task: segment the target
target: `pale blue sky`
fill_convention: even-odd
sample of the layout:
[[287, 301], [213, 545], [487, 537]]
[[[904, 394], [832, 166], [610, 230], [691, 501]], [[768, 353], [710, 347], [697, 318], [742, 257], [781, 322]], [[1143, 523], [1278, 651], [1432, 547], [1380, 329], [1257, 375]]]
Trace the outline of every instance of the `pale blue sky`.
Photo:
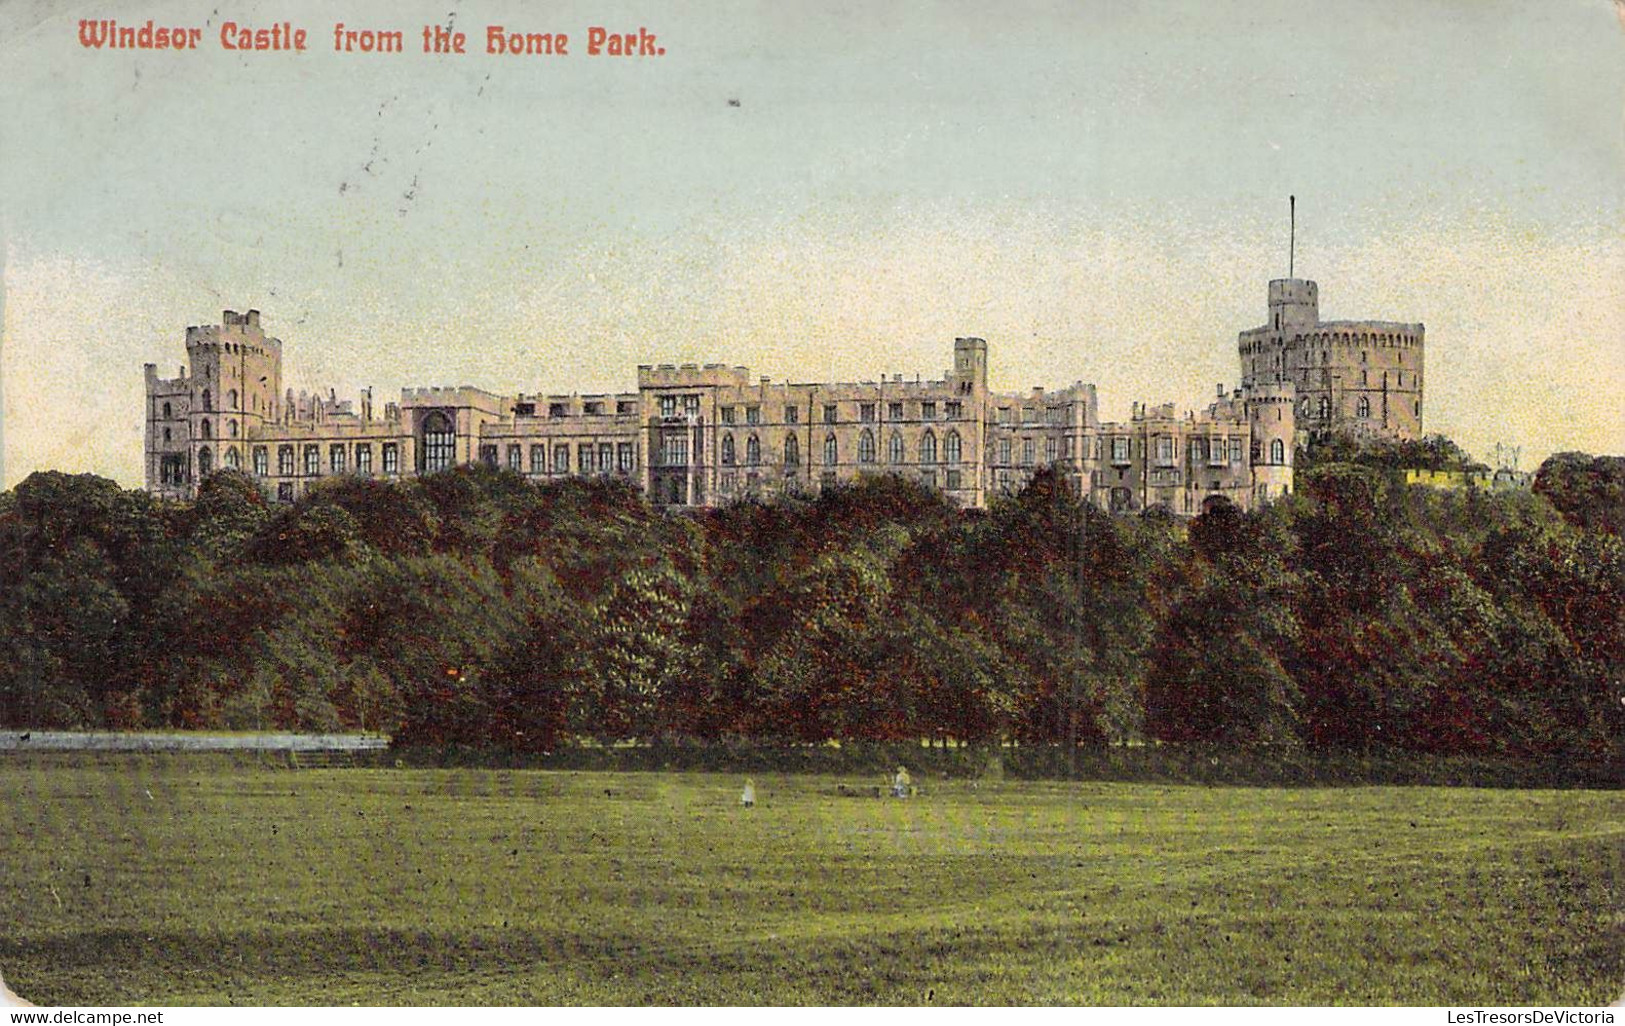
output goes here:
[[[500, 391], [627, 388], [637, 363], [721, 359], [793, 379], [941, 371], [955, 334], [987, 336], [996, 387], [1095, 381], [1109, 416], [1143, 400], [1198, 404], [1236, 375], [1235, 332], [1261, 322], [1265, 280], [1284, 275], [1286, 194], [1300, 196], [1299, 274], [1320, 281], [1324, 316], [1424, 321], [1428, 327], [1428, 422], [1484, 456], [1497, 440], [1523, 445], [1528, 463], [1555, 449], [1625, 450], [1624, 33], [1608, 0], [1366, 3], [899, 3], [469, 4], [151, 3], [127, 20], [206, 27], [200, 53], [84, 51], [76, 19], [108, 15], [108, 6], [4, 0], [0, 4], [0, 226], [5, 240], [4, 483], [47, 465], [140, 481], [141, 363], [180, 364], [184, 326], [254, 305], [285, 343], [287, 381], [340, 390], [467, 382]], [[305, 54], [228, 54], [214, 42], [220, 20], [304, 25], [313, 48]], [[572, 57], [504, 59], [483, 54], [484, 25], [572, 34]], [[587, 26], [654, 30], [668, 54], [643, 61], [585, 56]], [[407, 54], [362, 56], [331, 52], [332, 22], [406, 30]], [[416, 52], [418, 28], [448, 11], [475, 53], [439, 59]]]

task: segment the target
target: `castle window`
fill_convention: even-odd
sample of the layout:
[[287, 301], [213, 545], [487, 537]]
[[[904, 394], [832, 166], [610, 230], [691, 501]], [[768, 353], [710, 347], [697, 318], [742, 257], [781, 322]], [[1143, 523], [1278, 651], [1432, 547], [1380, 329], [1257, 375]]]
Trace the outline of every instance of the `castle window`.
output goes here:
[[937, 486], [937, 473], [933, 470], [926, 470], [921, 472], [920, 479], [922, 485], [929, 489], [935, 489]]
[[1159, 436], [1156, 441], [1156, 449], [1157, 461], [1160, 466], [1172, 466], [1174, 462], [1174, 438], [1165, 436]]
[[434, 473], [450, 469], [455, 464], [455, 437], [452, 424], [443, 413], [436, 411], [430, 413], [423, 421], [424, 473]]
[[894, 430], [888, 441], [888, 462], [895, 465], [905, 462], [906, 456], [906, 447], [901, 433]]
[[1032, 465], [1034, 461], [1034, 441], [1030, 438], [1024, 438], [1022, 441], [1022, 464], [1028, 466]]
[[944, 462], [954, 465], [960, 464], [962, 458], [961, 437], [957, 431], [950, 430], [944, 440]]
[[937, 416], [937, 404], [934, 402], [922, 402], [921, 407], [921, 415], [923, 420], [934, 420]]
[[864, 423], [871, 423], [875, 421], [876, 415], [876, 404], [872, 403], [860, 403], [860, 421]]
[[747, 406], [745, 412], [746, 416], [745, 419], [747, 425], [755, 425], [760, 423], [760, 406]]
[[696, 394], [692, 394], [682, 396], [683, 413], [688, 416], [698, 416], [700, 409], [700, 397]]
[[747, 439], [746, 448], [746, 463], [750, 466], [755, 466], [760, 464], [760, 444], [756, 435], [752, 435]]
[[629, 473], [634, 470], [635, 460], [635, 451], [633, 443], [617, 443], [617, 462], [618, 470], [623, 473]]
[[256, 446], [252, 452], [253, 471], [255, 476], [264, 477], [269, 475], [269, 461], [267, 448], [263, 446]]
[[553, 419], [558, 419], [565, 418], [568, 414], [567, 404], [561, 402], [549, 403], [549, 417]]
[[890, 402], [888, 405], [888, 419], [894, 421], [900, 421], [904, 419], [904, 404], [901, 402]]
[[204, 411], [212, 411], [212, 404], [211, 393], [209, 389], [205, 388], [202, 393], [202, 404]]
[[963, 419], [963, 406], [961, 402], [957, 401], [945, 402], [945, 418], [951, 420], [958, 420]]
[[947, 490], [959, 490], [962, 486], [961, 472], [957, 470], [948, 470], [945, 475], [945, 485]]
[[1318, 400], [1317, 407], [1317, 415], [1319, 419], [1324, 420], [1329, 418], [1330, 414], [1330, 402], [1329, 398], [1323, 396]]
[[210, 420], [204, 419], [201, 423], [201, 438], [208, 439], [212, 438], [212, 426]]
[[530, 417], [535, 415], [536, 404], [533, 402], [517, 402], [514, 407], [514, 412], [516, 416], [523, 417]]
[[[875, 438], [871, 430], [864, 429], [859, 436], [858, 445], [858, 462], [866, 464], [875, 462], [876, 456]], [[873, 409], [873, 404], [865, 404], [868, 408], [872, 417]]]
[[1242, 454], [1242, 442], [1240, 438], [1231, 438], [1229, 441], [1229, 459], [1232, 464], [1241, 462]]
[[924, 464], [933, 464], [937, 462], [937, 441], [934, 432], [927, 430], [922, 437], [919, 444], [919, 463]]
[[530, 473], [534, 475], [541, 475], [546, 473], [547, 467], [547, 457], [545, 444], [533, 444], [530, 448]]
[[838, 422], [838, 412], [836, 404], [826, 404], [823, 408], [823, 421], [828, 424], [833, 424]]
[[723, 436], [721, 447], [720, 460], [723, 465], [732, 465], [736, 462], [735, 442], [731, 433]]
[[583, 443], [578, 445], [577, 454], [577, 472], [582, 475], [591, 475], [594, 470], [594, 449], [590, 443]]
[[825, 466], [835, 466], [838, 462], [838, 443], [835, 435], [832, 433], [827, 435], [824, 443], [823, 462]]
[[720, 408], [720, 419], [723, 424], [730, 425], [736, 423], [736, 408], [732, 406], [724, 406]]
[[659, 400], [660, 416], [663, 418], [672, 418], [676, 416], [677, 410], [677, 397], [673, 395], [660, 395]]
[[234, 410], [238, 408], [238, 395], [237, 390], [233, 389], [228, 391], [228, 401], [227, 410]]
[[1113, 464], [1126, 464], [1130, 462], [1130, 438], [1123, 436], [1116, 436], [1111, 439], [1111, 457]]
[[604, 412], [604, 406], [602, 401], [590, 401], [584, 402], [583, 409], [584, 415], [591, 416], [601, 416]]
[[347, 461], [345, 446], [341, 444], [330, 445], [330, 472], [334, 474], [345, 474]]
[[1002, 464], [1008, 464], [1012, 462], [1012, 441], [1008, 438], [1002, 438], [999, 440], [998, 453], [998, 462]]
[[392, 475], [399, 473], [399, 449], [397, 443], [390, 442], [382, 444], [381, 453], [383, 474]]
[[[1052, 436], [1046, 438], [1045, 443], [1045, 454], [1046, 462], [1053, 463], [1057, 457], [1057, 439]], [[1170, 451], [1170, 461], [1173, 455]]]
[[292, 445], [284, 445], [278, 448], [277, 474], [284, 477], [295, 475], [295, 451]]
[[599, 443], [598, 448], [598, 472], [602, 475], [607, 475], [612, 472], [614, 449], [613, 443]]
[[164, 419], [172, 419], [172, 407], [169, 402], [165, 402], [162, 407], [162, 415]]
[[166, 443], [171, 441], [171, 430], [168, 426], [162, 429], [162, 435], [163, 439]]
[[787, 424], [794, 424], [798, 423], [798, 407], [791, 405], [786, 405], [784, 411], [784, 419]]
[[507, 469], [517, 472], [522, 471], [522, 446], [518, 444], [510, 444], [507, 453]]
[[798, 438], [791, 434], [786, 436], [784, 447], [784, 465], [789, 466], [799, 466], [800, 462]]
[[679, 433], [668, 433], [663, 438], [663, 461], [666, 466], [686, 467], [688, 463], [688, 440], [685, 434]]
[[553, 456], [553, 473], [559, 475], [567, 474], [569, 469], [569, 449], [567, 444], [554, 445]]
[[236, 470], [240, 469], [240, 455], [237, 449], [233, 448], [228, 448], [225, 453], [224, 460], [225, 469]]
[[1357, 406], [1357, 416], [1360, 418], [1367, 418], [1370, 416], [1371, 408], [1369, 397], [1365, 396], [1361, 396], [1358, 401]]
[[290, 482], [283, 482], [278, 484], [277, 497], [279, 502], [291, 503], [294, 497], [293, 492], [293, 484]]
[[616, 413], [620, 416], [629, 416], [635, 414], [635, 405], [633, 401], [629, 400], [618, 400], [616, 406]]
[[210, 474], [212, 470], [212, 455], [211, 450], [207, 447], [199, 448], [198, 455], [198, 466], [200, 479]]
[[1283, 441], [1279, 439], [1274, 439], [1270, 445], [1270, 463], [1278, 465], [1284, 464], [1284, 445]]
[[373, 471], [371, 444], [367, 443], [358, 443], [355, 448], [356, 471], [360, 474], [370, 476]]
[[237, 438], [239, 433], [239, 426], [237, 420], [228, 420], [229, 436], [232, 438]]

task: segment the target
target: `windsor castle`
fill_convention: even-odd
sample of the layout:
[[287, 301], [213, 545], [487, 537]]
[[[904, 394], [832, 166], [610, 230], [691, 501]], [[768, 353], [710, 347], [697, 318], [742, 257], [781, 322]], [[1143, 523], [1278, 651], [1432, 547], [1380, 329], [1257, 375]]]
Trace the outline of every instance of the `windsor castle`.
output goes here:
[[1054, 391], [994, 392], [988, 388], [988, 344], [980, 338], [955, 339], [952, 365], [938, 380], [906, 380], [900, 375], [849, 383], [776, 383], [724, 364], [639, 366], [635, 390], [612, 394], [496, 394], [472, 387], [403, 389], [400, 401], [376, 406], [369, 391], [358, 402], [283, 388], [281, 341], [265, 333], [258, 311], [224, 312], [221, 324], [186, 329], [187, 366], [171, 379], [146, 364], [145, 486], [166, 498], [191, 498], [203, 478], [217, 469], [243, 470], [280, 501], [292, 501], [321, 479], [345, 474], [398, 479], [480, 462], [544, 481], [571, 476], [613, 477], [636, 483], [658, 507], [714, 506], [743, 497], [803, 494], [873, 474], [898, 474], [940, 491], [962, 507], [984, 507], [996, 494], [1018, 490], [1039, 467], [1051, 467], [1091, 502], [1117, 513], [1159, 507], [1190, 516], [1223, 499], [1250, 509], [1292, 490], [1294, 445], [1322, 431], [1415, 440], [1422, 432], [1423, 325], [1412, 323], [1320, 320], [1316, 282], [1291, 278], [1268, 283], [1268, 321], [1239, 334], [1240, 384], [1196, 411], [1136, 404], [1127, 422], [1101, 422], [1094, 385], [1079, 382]]

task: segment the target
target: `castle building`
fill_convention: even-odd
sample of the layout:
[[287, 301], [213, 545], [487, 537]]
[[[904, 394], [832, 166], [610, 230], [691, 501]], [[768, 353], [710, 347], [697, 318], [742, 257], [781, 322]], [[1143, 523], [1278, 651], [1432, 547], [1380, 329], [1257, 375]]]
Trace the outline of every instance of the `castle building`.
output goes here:
[[258, 311], [224, 313], [221, 324], [187, 328], [188, 366], [167, 380], [146, 364], [146, 481], [149, 492], [177, 499], [194, 497], [199, 480], [218, 469], [242, 470], [280, 501], [292, 501], [323, 479], [346, 475], [397, 479], [479, 462], [543, 481], [581, 475], [620, 478], [637, 484], [657, 507], [717, 506], [739, 498], [805, 494], [870, 475], [895, 474], [916, 480], [966, 507], [985, 507], [996, 494], [1017, 492], [1040, 467], [1051, 467], [1098, 507], [1120, 513], [1159, 507], [1190, 516], [1224, 499], [1247, 510], [1291, 491], [1293, 448], [1310, 432], [1351, 426], [1356, 432], [1411, 439], [1420, 435], [1422, 325], [1319, 321], [1316, 283], [1289, 278], [1269, 283], [1269, 325], [1240, 333], [1242, 384], [1197, 412], [1136, 404], [1129, 422], [1100, 421], [1095, 386], [1079, 382], [1055, 391], [993, 392], [988, 387], [988, 344], [980, 338], [955, 339], [952, 365], [940, 378], [907, 380], [901, 374], [850, 383], [778, 383], [726, 364], [639, 366], [635, 390], [612, 394], [496, 394], [472, 387], [404, 389], [400, 401], [375, 408], [370, 391], [354, 402], [282, 389], [281, 342], [265, 334]]

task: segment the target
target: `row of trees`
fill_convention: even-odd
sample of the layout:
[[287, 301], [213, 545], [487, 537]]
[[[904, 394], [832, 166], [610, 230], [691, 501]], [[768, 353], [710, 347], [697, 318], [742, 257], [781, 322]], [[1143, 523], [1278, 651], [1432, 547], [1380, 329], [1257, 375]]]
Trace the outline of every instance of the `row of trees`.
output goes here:
[[251, 480], [227, 471], [208, 478], [196, 503], [167, 503], [94, 477], [36, 473], [0, 499], [0, 721], [13, 726], [358, 729], [388, 731], [404, 742], [546, 750], [573, 739], [944, 739], [1079, 744], [1148, 739], [1518, 754], [1606, 755], [1625, 738], [1625, 562], [1615, 490], [1622, 461], [1565, 455], [1547, 462], [1533, 493], [1443, 492], [1401, 484], [1392, 456], [1336, 445], [1301, 454], [1298, 494], [1254, 514], [1224, 506], [1188, 523], [1161, 513], [1115, 519], [1079, 502], [1050, 474], [984, 513], [964, 512], [901, 480], [881, 478], [805, 501], [739, 505], [677, 518], [654, 512], [634, 490], [598, 480], [536, 486], [517, 476], [471, 467], [412, 481], [333, 480], [292, 506], [269, 505]]

